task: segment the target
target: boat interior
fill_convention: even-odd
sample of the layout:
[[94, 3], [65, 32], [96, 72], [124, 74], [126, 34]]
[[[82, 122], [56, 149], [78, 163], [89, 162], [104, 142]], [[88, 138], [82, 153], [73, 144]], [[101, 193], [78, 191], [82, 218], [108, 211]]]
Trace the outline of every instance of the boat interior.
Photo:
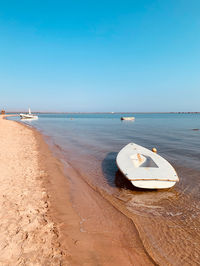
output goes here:
[[153, 168], [158, 168], [157, 164], [156, 164], [150, 156], [144, 155], [138, 153], [130, 156], [132, 163], [133, 161], [134, 166], [138, 168], [138, 167]]

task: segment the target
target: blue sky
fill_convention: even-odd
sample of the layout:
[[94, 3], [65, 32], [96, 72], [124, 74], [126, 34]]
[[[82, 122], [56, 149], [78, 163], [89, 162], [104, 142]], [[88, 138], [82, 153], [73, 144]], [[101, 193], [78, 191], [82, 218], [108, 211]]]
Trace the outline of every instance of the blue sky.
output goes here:
[[200, 0], [142, 0], [104, 1], [49, 0], [7, 1], [0, 1], [0, 108], [6, 108], [6, 110], [25, 110], [30, 106], [32, 110], [51, 111], [147, 111], [200, 111]]

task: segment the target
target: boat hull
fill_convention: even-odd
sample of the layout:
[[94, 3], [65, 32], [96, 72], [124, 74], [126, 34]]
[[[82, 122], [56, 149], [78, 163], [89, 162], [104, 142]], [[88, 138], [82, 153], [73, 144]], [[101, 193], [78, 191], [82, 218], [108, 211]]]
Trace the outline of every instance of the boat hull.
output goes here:
[[20, 115], [20, 117], [22, 120], [26, 120], [24, 119], [29, 120], [34, 120], [38, 119], [38, 116], [32, 115]]
[[139, 145], [132, 143], [127, 144], [118, 154], [116, 160], [117, 165], [122, 174], [136, 187], [140, 188], [149, 189], [164, 189], [172, 187], [179, 181], [179, 179], [175, 170], [169, 162], [162, 157], [155, 153]]
[[167, 189], [173, 187], [176, 183], [177, 182], [170, 181], [166, 181], [150, 180], [145, 181], [143, 180], [139, 180], [137, 181], [129, 181], [136, 187], [146, 189]]

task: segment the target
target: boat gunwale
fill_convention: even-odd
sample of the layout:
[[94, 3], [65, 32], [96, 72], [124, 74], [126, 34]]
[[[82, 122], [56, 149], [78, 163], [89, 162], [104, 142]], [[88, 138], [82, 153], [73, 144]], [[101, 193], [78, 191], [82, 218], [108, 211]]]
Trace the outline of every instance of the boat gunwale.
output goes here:
[[176, 179], [178, 180], [166, 179], [160, 179], [156, 178], [146, 179], [131, 179], [127, 178], [128, 180], [133, 181], [163, 181], [167, 182], [165, 181], [174, 182], [179, 182], [179, 178]]

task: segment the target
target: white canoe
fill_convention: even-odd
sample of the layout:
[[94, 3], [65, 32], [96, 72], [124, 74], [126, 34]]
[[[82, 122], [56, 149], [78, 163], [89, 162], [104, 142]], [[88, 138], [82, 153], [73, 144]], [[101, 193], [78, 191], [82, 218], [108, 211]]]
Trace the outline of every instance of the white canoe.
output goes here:
[[143, 147], [133, 143], [130, 143], [124, 147], [118, 154], [116, 159], [117, 165], [119, 169], [130, 182], [136, 187], [150, 189], [156, 189], [169, 188], [175, 185], [179, 180], [176, 172], [169, 162], [157, 154]]

